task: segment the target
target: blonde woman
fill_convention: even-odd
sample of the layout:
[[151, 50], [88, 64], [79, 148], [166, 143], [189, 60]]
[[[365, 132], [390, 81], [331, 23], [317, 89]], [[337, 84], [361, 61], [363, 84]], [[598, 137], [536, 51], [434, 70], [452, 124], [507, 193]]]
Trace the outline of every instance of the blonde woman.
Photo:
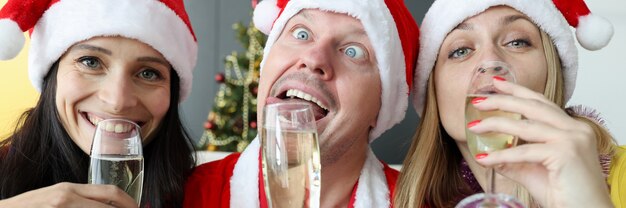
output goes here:
[[[495, 181], [498, 185], [494, 192], [513, 195], [528, 207], [612, 207], [611, 200], [617, 208], [626, 204], [626, 195], [618, 192], [626, 188], [626, 161], [624, 147], [618, 147], [595, 113], [583, 108], [564, 108], [574, 89], [577, 66], [577, 50], [568, 24], [578, 26], [577, 39], [583, 47], [593, 50], [601, 48], [607, 44], [612, 34], [611, 24], [590, 14], [582, 0], [556, 2], [541, 0], [489, 0], [475, 1], [453, 0], [436, 0], [427, 13], [422, 24], [420, 40], [421, 47], [415, 82], [415, 106], [422, 118], [420, 125], [406, 159], [397, 185], [395, 203], [396, 207], [452, 207], [464, 198], [473, 194], [483, 192], [487, 183], [486, 171], [488, 167], [495, 167], [497, 174]], [[500, 117], [493, 117], [467, 124], [464, 118], [466, 92], [472, 69], [482, 61], [503, 61], [512, 65], [517, 78], [517, 84], [494, 79], [495, 87], [506, 94], [472, 100], [473, 107], [485, 111], [497, 109], [522, 114], [525, 119], [517, 120]], [[483, 155], [471, 155], [465, 137], [465, 128], [475, 133], [498, 132], [514, 135], [527, 142], [516, 147]]]

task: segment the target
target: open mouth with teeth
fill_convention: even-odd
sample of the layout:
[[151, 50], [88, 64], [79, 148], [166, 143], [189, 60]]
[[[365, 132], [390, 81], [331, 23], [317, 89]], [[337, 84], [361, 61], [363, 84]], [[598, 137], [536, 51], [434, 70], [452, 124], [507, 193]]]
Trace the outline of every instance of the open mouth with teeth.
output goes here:
[[316, 120], [319, 120], [327, 116], [329, 112], [328, 107], [323, 104], [319, 99], [306, 93], [296, 89], [290, 89], [284, 92], [283, 92], [276, 97], [286, 102], [304, 102], [309, 103], [311, 107]]
[[[110, 133], [115, 133], [119, 134], [123, 133], [127, 133], [131, 132], [131, 130], [135, 129], [133, 124], [120, 120], [119, 122], [115, 121], [107, 122], [106, 123], [99, 126], [100, 129]], [[83, 112], [84, 113], [81, 113], [84, 118], [89, 121], [92, 125], [97, 126], [101, 121], [105, 120], [105, 119], [98, 117], [94, 115]], [[144, 122], [131, 121], [137, 124], [138, 126], [142, 126]]]

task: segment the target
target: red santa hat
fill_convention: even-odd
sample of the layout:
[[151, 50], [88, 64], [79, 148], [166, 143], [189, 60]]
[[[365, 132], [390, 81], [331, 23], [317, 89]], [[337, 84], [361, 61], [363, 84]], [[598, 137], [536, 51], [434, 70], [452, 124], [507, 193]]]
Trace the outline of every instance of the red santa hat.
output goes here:
[[[318, 9], [324, 11], [347, 14], [360, 20], [373, 46], [377, 59], [382, 88], [381, 104], [376, 127], [370, 131], [370, 142], [403, 119], [408, 105], [408, 95], [412, 85], [413, 72], [419, 46], [419, 31], [416, 23], [402, 0], [264, 0], [255, 7], [253, 20], [257, 28], [269, 36], [263, 53], [268, 54], [273, 44], [278, 38], [289, 19], [304, 9]], [[263, 71], [263, 62], [260, 67]]]
[[43, 80], [51, 66], [55, 62], [65, 53], [68, 48], [77, 43], [98, 36], [121, 36], [138, 40], [149, 45], [162, 54], [170, 63], [180, 78], [180, 90], [181, 102], [186, 99], [191, 89], [192, 83], [192, 72], [195, 66], [197, 57], [197, 42], [182, 0], [44, 0], [9, 0], [0, 12], [0, 60], [10, 60], [18, 54], [24, 43], [23, 31], [31, 30], [31, 45], [29, 53], [29, 78], [37, 90], [41, 91]]
[[528, 16], [539, 28], [550, 36], [558, 51], [562, 66], [565, 88], [565, 101], [570, 99], [575, 88], [578, 59], [577, 50], [570, 26], [575, 27], [577, 39], [581, 46], [589, 50], [598, 50], [607, 45], [613, 34], [613, 28], [610, 22], [604, 18], [591, 14], [583, 0], [481, 0], [477, 1], [463, 0], [435, 0], [423, 19], [421, 27], [421, 47], [416, 70], [413, 103], [417, 112], [421, 113], [424, 107], [427, 84], [427, 80], [433, 68], [441, 45], [447, 34], [466, 19], [479, 14], [491, 7], [502, 5], [511, 7]]

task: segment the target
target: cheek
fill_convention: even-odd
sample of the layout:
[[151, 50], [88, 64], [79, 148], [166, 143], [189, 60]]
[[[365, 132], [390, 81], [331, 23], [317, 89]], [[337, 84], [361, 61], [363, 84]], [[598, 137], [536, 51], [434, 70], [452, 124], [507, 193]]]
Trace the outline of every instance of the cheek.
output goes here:
[[447, 133], [456, 140], [464, 140], [465, 125], [464, 122], [465, 103], [467, 87], [467, 81], [461, 76], [446, 76], [447, 74], [443, 73], [439, 73], [435, 75], [436, 96], [440, 119], [443, 126]]
[[[265, 103], [266, 97], [270, 96], [271, 89], [274, 84], [284, 72], [288, 69], [287, 62], [284, 57], [289, 57], [280, 55], [281, 50], [274, 50], [274, 47], [268, 55], [265, 62], [261, 73], [261, 77], [259, 81], [259, 85], [257, 97], [258, 98], [257, 103], [258, 109], [263, 109]], [[262, 110], [259, 110], [258, 116], [261, 118]]]
[[84, 102], [92, 94], [87, 81], [85, 82], [71, 74], [65, 74], [65, 76], [57, 76], [57, 80], [58, 80], [56, 88], [55, 103], [59, 116], [60, 121], [66, 131], [70, 137], [85, 153], [89, 153], [93, 132], [88, 128], [84, 128], [80, 123], [80, 116], [77, 111], [78, 111], [77, 106]]
[[[524, 74], [518, 81], [520, 84], [536, 92], [543, 93], [545, 89], [547, 78], [548, 71], [546, 62], [529, 62], [530, 66], [526, 67], [528, 70], [520, 72]], [[536, 59], [539, 60], [541, 59]]]
[[349, 108], [353, 110], [349, 111], [355, 115], [352, 116], [357, 116], [364, 119], [360, 120], [367, 122], [374, 122], [380, 110], [381, 104], [381, 85], [378, 73], [372, 73], [370, 74], [362, 74], [358, 79], [359, 75], [343, 76], [349, 78], [347, 79], [338, 80], [335, 86], [336, 86], [338, 94], [338, 98], [342, 108]]
[[145, 96], [141, 98], [142, 102], [153, 117], [153, 118], [159, 124], [167, 112], [169, 108], [171, 95], [169, 90], [164, 89], [160, 89], [155, 92], [151, 93], [151, 96]]
[[513, 67], [518, 85], [520, 85], [530, 89], [536, 92], [543, 93], [545, 88], [546, 83], [548, 74], [548, 66], [546, 58], [546, 54], [544, 53], [543, 48], [540, 48], [519, 56], [514, 59], [510, 63]]

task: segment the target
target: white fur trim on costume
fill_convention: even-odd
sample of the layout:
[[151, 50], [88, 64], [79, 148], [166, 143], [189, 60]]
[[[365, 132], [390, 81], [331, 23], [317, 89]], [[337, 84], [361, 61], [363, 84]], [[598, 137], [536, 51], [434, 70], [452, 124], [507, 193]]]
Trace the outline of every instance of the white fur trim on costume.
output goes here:
[[276, 4], [276, 0], [264, 0], [258, 3], [253, 13], [253, 20], [254, 24], [259, 30], [265, 34], [267, 34], [271, 31], [272, 25], [280, 12], [280, 8], [278, 8]]
[[[370, 131], [369, 140], [371, 142], [403, 119], [407, 110], [409, 90], [407, 84], [405, 59], [397, 29], [393, 18], [389, 10], [383, 0], [346, 0], [342, 1], [330, 0], [291, 0], [287, 5], [283, 12], [274, 23], [273, 27], [270, 33], [264, 50], [264, 54], [269, 54], [274, 43], [281, 33], [288, 20], [299, 12], [304, 9], [318, 9], [323, 11], [327, 11], [347, 14], [360, 20], [365, 30], [374, 49], [378, 63], [381, 85], [381, 106], [375, 128]], [[261, 64], [261, 73], [263, 73], [264, 59]]]
[[[259, 195], [258, 188], [259, 160], [260, 140], [257, 136], [250, 144], [241, 155], [235, 165], [230, 182], [231, 186], [230, 207], [259, 207]], [[367, 155], [358, 183], [354, 208], [382, 207], [390, 207], [390, 194], [384, 171], [384, 166], [377, 158], [370, 148]]]
[[257, 136], [246, 148], [241, 154], [235, 165], [230, 182], [230, 207], [241, 208], [259, 207], [259, 193], [258, 189], [259, 183], [259, 162], [260, 140]]
[[361, 208], [378, 207], [383, 208], [390, 207], [390, 192], [384, 171], [384, 166], [377, 158], [371, 149], [368, 149], [367, 157], [360, 175], [356, 193], [356, 198], [354, 206], [356, 208]]
[[29, 53], [29, 77], [33, 85], [41, 92], [43, 79], [48, 72], [51, 65], [59, 59], [72, 45], [94, 37], [105, 36], [121, 36], [138, 40], [151, 46], [162, 54], [170, 63], [180, 78], [180, 102], [186, 99], [191, 90], [192, 82], [192, 72], [195, 66], [197, 57], [197, 44], [189, 28], [176, 13], [160, 1], [148, 0], [94, 0], [90, 1], [78, 0], [63, 0], [52, 5], [43, 15], [35, 27], [31, 37], [31, 47]]
[[600, 16], [591, 14], [579, 17], [579, 22], [578, 26], [576, 30], [576, 35], [580, 45], [586, 49], [591, 50], [598, 50], [606, 46], [610, 41], [614, 33], [613, 26], [608, 20]]
[[24, 44], [25, 40], [24, 35], [18, 24], [14, 21], [9, 19], [0, 19], [0, 60], [9, 60], [17, 56], [21, 50]]
[[466, 19], [481, 13], [491, 7], [498, 5], [507, 5], [515, 9], [528, 16], [540, 29], [548, 34], [552, 39], [557, 49], [562, 62], [565, 88], [564, 98], [566, 102], [570, 98], [575, 87], [578, 59], [577, 50], [572, 33], [568, 24], [564, 18], [551, 1], [545, 0], [482, 0], [478, 1], [456, 0], [436, 0], [432, 5], [426, 14], [420, 28], [420, 49], [415, 77], [413, 98], [413, 103], [417, 113], [421, 116], [424, 106], [427, 88], [427, 81], [436, 61], [439, 50], [443, 41], [449, 32], [455, 27]]

